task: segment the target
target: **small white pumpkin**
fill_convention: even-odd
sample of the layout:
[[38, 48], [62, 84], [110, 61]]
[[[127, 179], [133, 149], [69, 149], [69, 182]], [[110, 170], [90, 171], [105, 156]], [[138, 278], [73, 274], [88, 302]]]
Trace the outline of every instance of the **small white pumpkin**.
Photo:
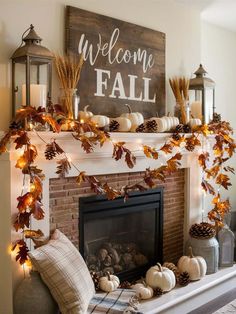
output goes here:
[[140, 124], [144, 123], [144, 118], [142, 114], [138, 112], [132, 112], [132, 110], [130, 106], [131, 105], [126, 104], [127, 107], [129, 111], [129, 113], [125, 113], [121, 115], [121, 117], [125, 117], [129, 119], [131, 122], [131, 131], [134, 132]]
[[136, 294], [139, 298], [143, 300], [152, 298], [153, 296], [153, 289], [151, 287], [147, 286], [148, 285], [144, 282], [140, 283], [138, 283], [132, 286], [131, 288], [135, 290]]
[[79, 119], [85, 122], [89, 120], [93, 115], [93, 113], [89, 111], [87, 111], [87, 110], [89, 106], [90, 105], [88, 105], [84, 107], [83, 111], [79, 111]]
[[102, 291], [107, 292], [111, 292], [117, 289], [120, 283], [120, 281], [118, 277], [114, 275], [112, 275], [108, 272], [106, 272], [105, 276], [101, 277], [100, 276], [99, 282], [99, 286]]
[[176, 117], [171, 117], [170, 114], [169, 112], [167, 116], [160, 117], [162, 118], [157, 117], [153, 117], [148, 120], [155, 120], [157, 124], [157, 129], [159, 133], [169, 131], [174, 128], [179, 124], [179, 119]]
[[193, 280], [198, 280], [205, 276], [207, 270], [207, 266], [206, 262], [203, 257], [199, 256], [193, 256], [192, 249], [193, 248], [189, 247], [189, 256], [182, 256], [179, 260], [177, 265], [180, 272], [188, 272], [189, 276], [190, 276], [190, 280], [195, 281]]
[[110, 120], [107, 116], [101, 115], [95, 115], [91, 117], [90, 120], [94, 123], [95, 123], [98, 128], [101, 128], [106, 126], [109, 125], [110, 121]]
[[194, 127], [202, 125], [202, 121], [200, 119], [196, 118], [191, 118], [188, 123], [191, 128], [195, 128]]
[[118, 130], [116, 131], [121, 132], [129, 132], [131, 128], [132, 124], [130, 119], [125, 117], [116, 117], [118, 118], [113, 118], [109, 119], [112, 121], [113, 120], [118, 122], [119, 124]]
[[176, 281], [174, 273], [169, 269], [165, 267], [162, 267], [158, 262], [157, 265], [154, 266], [149, 269], [146, 274], [146, 282], [150, 287], [155, 288], [159, 287], [160, 288], [164, 291], [169, 291], [175, 287], [176, 283]]

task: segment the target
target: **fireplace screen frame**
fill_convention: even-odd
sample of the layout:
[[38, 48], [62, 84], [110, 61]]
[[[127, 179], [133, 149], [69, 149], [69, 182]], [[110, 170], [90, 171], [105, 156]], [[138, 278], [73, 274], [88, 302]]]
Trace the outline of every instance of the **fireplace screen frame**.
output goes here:
[[125, 214], [137, 213], [146, 210], [154, 210], [155, 216], [155, 229], [154, 234], [155, 240], [153, 259], [143, 266], [137, 267], [135, 269], [122, 271], [118, 275], [121, 281], [128, 280], [133, 280], [145, 275], [148, 268], [158, 262], [163, 263], [163, 186], [155, 189], [151, 189], [141, 192], [131, 192], [128, 199], [125, 203], [124, 198], [120, 197], [114, 200], [108, 200], [106, 196], [102, 195], [96, 196], [80, 197], [79, 202], [79, 249], [82, 256], [85, 257], [85, 244], [84, 240], [85, 234], [85, 229], [84, 229], [86, 221], [95, 219], [113, 217]]

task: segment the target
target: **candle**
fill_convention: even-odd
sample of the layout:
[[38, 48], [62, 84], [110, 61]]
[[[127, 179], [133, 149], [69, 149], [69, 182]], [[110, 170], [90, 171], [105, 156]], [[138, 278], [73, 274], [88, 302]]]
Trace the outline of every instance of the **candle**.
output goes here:
[[[40, 107], [40, 106], [45, 108], [46, 106], [47, 93], [46, 90], [47, 90], [46, 85], [42, 84], [30, 84], [30, 105], [37, 108]], [[23, 106], [26, 106], [26, 84], [23, 84], [22, 87], [22, 102]]]
[[202, 105], [200, 101], [195, 101], [191, 103], [191, 114], [194, 118], [198, 118], [202, 120]]

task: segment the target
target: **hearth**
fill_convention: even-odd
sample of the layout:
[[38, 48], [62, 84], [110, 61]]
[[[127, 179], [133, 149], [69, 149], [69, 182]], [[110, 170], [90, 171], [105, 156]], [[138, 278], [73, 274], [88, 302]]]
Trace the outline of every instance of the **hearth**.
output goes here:
[[84, 258], [90, 270], [100, 273], [108, 271], [112, 273], [118, 274], [121, 280], [132, 280], [144, 275], [147, 269], [157, 261], [162, 262], [163, 252], [163, 189], [160, 188], [139, 192], [132, 193], [126, 202], [121, 198], [110, 201], [104, 196], [79, 197], [79, 241], [80, 251]]

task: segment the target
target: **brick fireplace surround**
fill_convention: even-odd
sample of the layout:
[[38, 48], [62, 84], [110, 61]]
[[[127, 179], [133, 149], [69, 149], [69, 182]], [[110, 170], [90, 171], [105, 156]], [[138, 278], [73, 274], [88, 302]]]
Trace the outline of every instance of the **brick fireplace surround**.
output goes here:
[[[164, 259], [174, 261], [181, 255], [190, 225], [201, 220], [202, 209], [201, 172], [197, 159], [198, 151], [184, 153], [181, 163], [181, 170], [172, 176], [168, 177], [164, 186]], [[160, 154], [159, 159], [155, 160], [145, 158], [140, 145], [145, 144], [158, 148], [165, 143], [170, 135], [164, 133], [156, 134], [111, 133], [112, 140], [126, 142], [127, 147], [136, 153], [137, 163], [133, 169], [129, 169], [123, 161], [116, 162], [112, 158], [112, 147], [111, 143], [106, 143], [102, 149], [98, 148], [91, 154], [86, 154], [82, 151], [78, 142], [74, 140], [69, 132], [54, 134], [50, 132], [40, 132], [40, 136], [48, 143], [53, 137], [61, 145], [73, 162], [78, 166], [81, 171], [86, 171], [88, 175], [102, 176], [103, 179], [122, 185], [127, 182], [135, 182], [140, 177], [140, 173], [149, 167], [154, 168], [164, 164], [166, 160], [165, 154]], [[73, 167], [66, 179], [58, 179], [55, 173], [56, 161], [46, 161], [44, 157], [45, 145], [34, 132], [30, 133], [32, 144], [37, 145], [39, 154], [37, 158], [37, 165], [43, 170], [45, 177], [43, 184], [43, 202], [45, 213], [44, 221], [32, 221], [32, 229], [41, 229], [45, 235], [49, 235], [51, 230], [57, 227], [66, 233], [77, 246], [78, 244], [78, 198], [82, 195], [91, 195], [88, 186], [84, 185], [78, 188], [73, 179], [78, 173]], [[0, 313], [13, 314], [12, 303], [14, 290], [23, 277], [22, 269], [7, 249], [13, 241], [19, 238], [20, 234], [15, 232], [11, 227], [11, 217], [16, 213], [17, 199], [21, 192], [23, 178], [19, 170], [14, 167], [20, 152], [16, 152], [13, 144], [7, 153], [0, 156], [0, 181], [5, 183], [0, 190], [4, 221], [3, 227], [4, 231], [1, 239], [4, 245], [0, 246], [0, 263], [4, 271], [1, 274], [0, 289], [2, 293], [1, 298], [6, 301], [0, 304]], [[224, 269], [199, 281], [180, 289], [177, 288], [159, 298], [142, 303], [142, 311], [147, 314], [165, 313], [169, 314], [184, 313], [193, 309], [228, 291], [236, 284], [236, 267]]]
[[[164, 215], [163, 238], [163, 260], [167, 261], [176, 262], [183, 253], [184, 233], [184, 218], [185, 196], [185, 188], [184, 184], [185, 180], [185, 173], [184, 169], [180, 169], [179, 171], [167, 177], [165, 183], [158, 186], [164, 186]], [[57, 228], [67, 235], [76, 246], [79, 247], [78, 212], [79, 206], [79, 197], [92, 195], [89, 185], [85, 183], [80, 187], [76, 184], [74, 176], [69, 178], [61, 179], [50, 179], [49, 187], [50, 209], [50, 230], [52, 231]], [[132, 185], [139, 181], [143, 174], [139, 172], [137, 173], [130, 173], [106, 175], [99, 176], [99, 179], [103, 182], [107, 182], [115, 188], [117, 188], [127, 184]]]

